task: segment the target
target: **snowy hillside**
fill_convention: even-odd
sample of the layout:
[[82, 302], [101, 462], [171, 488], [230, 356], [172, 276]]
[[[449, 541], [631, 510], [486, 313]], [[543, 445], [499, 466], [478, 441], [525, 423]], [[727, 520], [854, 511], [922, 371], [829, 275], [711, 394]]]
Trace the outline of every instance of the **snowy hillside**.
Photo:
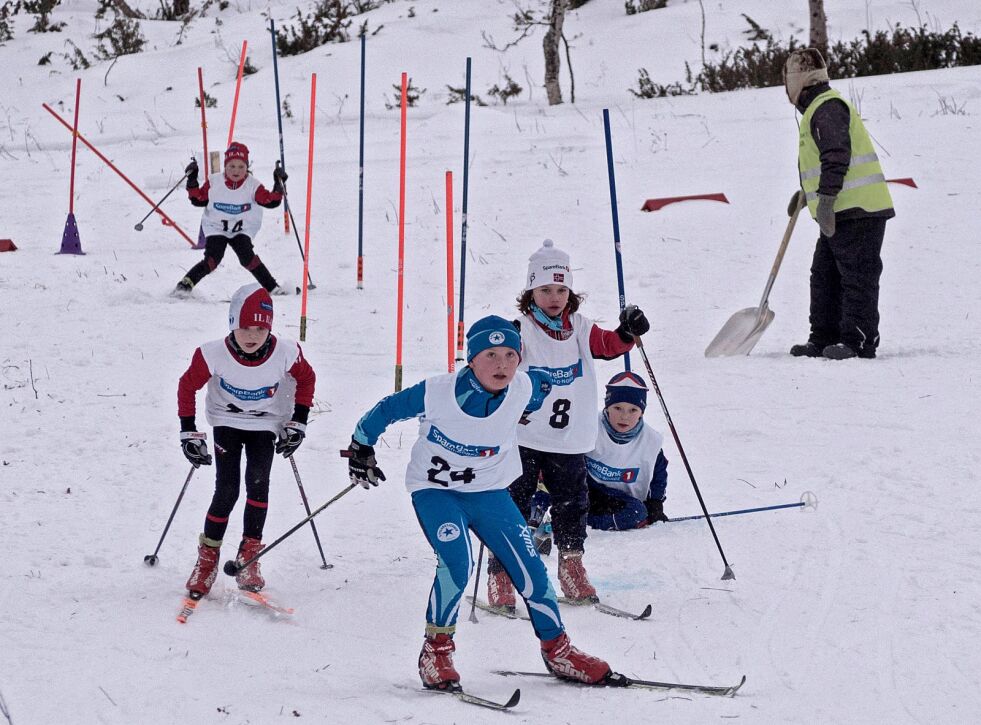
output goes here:
[[[400, 113], [387, 109], [403, 70], [426, 92], [407, 116], [405, 384], [446, 370], [444, 172], [455, 173], [455, 237], [459, 243], [464, 106], [445, 103], [473, 57], [473, 90], [482, 96], [507, 73], [525, 88], [517, 99], [472, 110], [466, 318], [512, 313], [530, 255], [546, 236], [570, 252], [586, 315], [613, 328], [618, 308], [602, 110], [610, 108], [627, 300], [644, 308], [654, 325], [645, 340], [658, 382], [710, 511], [793, 503], [810, 490], [819, 505], [713, 520], [736, 580], [721, 582], [723, 564], [705, 521], [669, 523], [630, 533], [589, 532], [585, 563], [605, 602], [631, 610], [654, 604], [650, 622], [621, 621], [590, 610], [562, 610], [572, 641], [629, 676], [709, 684], [747, 683], [733, 699], [641, 691], [588, 690], [550, 681], [503, 679], [492, 669], [544, 670], [530, 625], [483, 614], [475, 625], [459, 617], [456, 664], [469, 691], [500, 699], [520, 685], [522, 702], [505, 716], [420, 691], [416, 668], [434, 563], [400, 480], [417, 427], [412, 421], [390, 428], [377, 451], [388, 481], [372, 491], [356, 489], [316, 519], [331, 570], [323, 571], [311, 534], [301, 530], [262, 560], [270, 594], [296, 611], [278, 620], [240, 604], [224, 574], [185, 626], [175, 622], [213, 486], [213, 468], [195, 473], [153, 569], [142, 563], [157, 543], [189, 468], [179, 449], [175, 387], [197, 344], [226, 335], [227, 299], [250, 278], [232, 255], [183, 302], [168, 294], [200, 254], [155, 217], [133, 231], [150, 206], [80, 143], [74, 207], [85, 256], [56, 256], [68, 208], [71, 134], [40, 106], [45, 102], [71, 123], [76, 78], [82, 78], [79, 131], [154, 200], [166, 194], [201, 145], [196, 68], [219, 105], [208, 109], [209, 148], [225, 147], [241, 41], [258, 70], [242, 84], [234, 137], [250, 146], [255, 175], [270, 188], [278, 148], [271, 50], [263, 6], [243, 2], [193, 22], [177, 46], [178, 23], [143, 22], [147, 51], [75, 73], [61, 58], [68, 37], [90, 55], [96, 0], [66, 0], [52, 18], [70, 24], [64, 33], [29, 34], [29, 17], [15, 17], [15, 38], [0, 48], [0, 234], [19, 248], [0, 255], [0, 698], [13, 725], [80, 723], [566, 723], [975, 723], [981, 713], [979, 531], [978, 364], [981, 66], [832, 82], [860, 105], [888, 178], [912, 177], [920, 188], [890, 186], [898, 214], [885, 231], [879, 359], [842, 362], [790, 358], [789, 345], [807, 339], [808, 272], [818, 226], [801, 217], [769, 302], [777, 317], [750, 357], [706, 359], [702, 350], [732, 313], [757, 303], [787, 221], [786, 204], [796, 185], [797, 122], [782, 88], [644, 101], [628, 93], [643, 66], [659, 84], [681, 79], [702, 54], [699, 2], [672, 0], [667, 9], [626, 17], [621, 0], [594, 0], [567, 18], [577, 88], [573, 106], [563, 57], [563, 106], [545, 104], [540, 32], [502, 54], [485, 47], [483, 32], [501, 45], [513, 38], [511, 0], [404, 0], [369, 13], [367, 52], [364, 290], [357, 290], [359, 42], [328, 46], [278, 63], [283, 94], [293, 111], [283, 130], [293, 207], [302, 236], [311, 72], [318, 77], [308, 327], [304, 352], [319, 374], [308, 439], [295, 457], [313, 507], [347, 486], [346, 463], [338, 457], [361, 414], [394, 387]], [[981, 6], [974, 0], [825, 0], [832, 39], [919, 21], [981, 35]], [[705, 42], [726, 49], [744, 43], [745, 13], [780, 39], [807, 37], [806, 1], [706, 0]], [[277, 277], [295, 286], [301, 278], [300, 254], [278, 211], [267, 213], [255, 247]], [[291, 468], [276, 458], [265, 539], [271, 541], [305, 516]], [[700, 513], [691, 485], [653, 394], [646, 420], [664, 433], [670, 466], [666, 513], [674, 517]], [[647, 198], [723, 191], [731, 203], [690, 202], [643, 214]], [[277, 334], [299, 336], [300, 298], [275, 298]], [[193, 236], [201, 216], [180, 190], [162, 208]], [[240, 534], [243, 496], [231, 518], [223, 560]], [[295, 2], [273, 2], [272, 15], [280, 26], [295, 13]], [[601, 381], [623, 367], [600, 362]]]

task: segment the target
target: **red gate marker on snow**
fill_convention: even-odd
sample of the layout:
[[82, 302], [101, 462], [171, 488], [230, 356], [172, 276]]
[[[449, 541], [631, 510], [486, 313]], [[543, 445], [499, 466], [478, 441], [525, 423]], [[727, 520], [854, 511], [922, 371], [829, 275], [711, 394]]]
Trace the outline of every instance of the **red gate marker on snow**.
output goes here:
[[308, 167], [306, 197], [306, 220], [304, 237], [302, 294], [300, 328], [300, 341], [306, 341], [308, 285], [309, 275], [310, 240], [312, 199], [314, 144], [315, 135], [316, 87], [317, 76], [314, 72], [311, 76], [310, 119], [308, 146]]
[[448, 372], [454, 372], [455, 368], [454, 345], [454, 303], [453, 299], [454, 287], [453, 242], [453, 189], [452, 171], [448, 170], [445, 172], [446, 216], [446, 271], [447, 293], [447, 336]]
[[0, 239], [0, 252], [9, 252], [18, 250], [16, 246], [11, 239]]
[[912, 178], [908, 177], [903, 177], [905, 178], [887, 179], [885, 183], [891, 183], [905, 185], [914, 188], [919, 188], [915, 182]]
[[[79, 133], [73, 131], [72, 126], [47, 104], [43, 102], [42, 107], [52, 115], [64, 126], [70, 131], [101, 160], [105, 163], [145, 200], [153, 207], [157, 205], [155, 201], [149, 197], [124, 174], [107, 158]], [[190, 245], [194, 246], [194, 242], [167, 214], [157, 207], [155, 212], [161, 216], [163, 225], [173, 227]]]
[[395, 392], [402, 391], [402, 349], [403, 327], [404, 273], [405, 222], [406, 170], [406, 137], [407, 73], [403, 72], [401, 76], [400, 117], [400, 158], [399, 175], [400, 179], [399, 194], [398, 245], [396, 341]]
[[724, 193], [712, 193], [708, 194], [700, 194], [647, 199], [640, 210], [650, 212], [659, 210], [670, 204], [680, 202], [692, 200], [702, 200], [717, 201], [728, 204], [729, 202]]

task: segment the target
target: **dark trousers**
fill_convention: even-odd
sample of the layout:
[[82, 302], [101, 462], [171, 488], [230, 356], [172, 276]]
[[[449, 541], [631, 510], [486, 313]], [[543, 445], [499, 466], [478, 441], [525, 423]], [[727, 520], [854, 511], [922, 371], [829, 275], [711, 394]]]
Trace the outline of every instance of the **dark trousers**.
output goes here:
[[587, 522], [591, 528], [618, 531], [636, 528], [647, 520], [647, 510], [645, 504], [627, 493], [590, 480], [588, 485], [589, 507]]
[[873, 356], [879, 343], [879, 315], [878, 308], [879, 282], [882, 269], [881, 251], [887, 219], [866, 217], [837, 221], [834, 237], [819, 236], [812, 263], [810, 281], [810, 341], [821, 347], [842, 342], [862, 354]]
[[255, 254], [251, 238], [242, 233], [230, 238], [220, 235], [206, 236], [204, 258], [190, 269], [186, 275], [195, 285], [202, 279], [216, 269], [224, 257], [226, 247], [230, 246], [237, 256], [241, 265], [252, 273], [256, 280], [268, 291], [272, 291], [278, 284], [259, 257]]
[[539, 451], [519, 446], [523, 469], [523, 473], [509, 488], [511, 496], [525, 520], [529, 518], [532, 498], [537, 488], [540, 476], [551, 497], [551, 506], [553, 533], [556, 546], [562, 551], [582, 551], [586, 535], [586, 517], [589, 506], [586, 478], [585, 456], [581, 454], [567, 454]]
[[247, 498], [244, 514], [243, 535], [261, 540], [267, 511], [270, 474], [274, 453], [275, 433], [268, 431], [248, 431], [230, 427], [220, 426], [214, 428], [214, 440], [216, 475], [215, 492], [207, 514], [204, 529], [205, 537], [219, 541], [223, 539], [230, 514], [239, 496], [241, 473], [241, 460], [243, 449], [246, 457], [245, 480]]

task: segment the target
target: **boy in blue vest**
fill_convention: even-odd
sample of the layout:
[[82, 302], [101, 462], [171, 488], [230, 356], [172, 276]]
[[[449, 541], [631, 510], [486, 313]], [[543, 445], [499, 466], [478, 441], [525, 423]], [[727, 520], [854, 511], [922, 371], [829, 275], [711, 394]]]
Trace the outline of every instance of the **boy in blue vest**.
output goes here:
[[810, 336], [806, 343], [792, 346], [790, 355], [833, 359], [874, 358], [879, 344], [879, 281], [882, 270], [881, 249], [887, 220], [896, 214], [870, 137], [857, 111], [830, 87], [826, 64], [818, 49], [808, 48], [791, 52], [783, 70], [788, 100], [803, 114], [800, 125], [799, 169], [802, 188], [794, 194], [787, 212], [792, 215], [803, 192], [808, 209], [820, 228], [810, 274]]
[[521, 338], [514, 324], [498, 316], [489, 316], [475, 322], [467, 334], [467, 366], [456, 372], [433, 377], [381, 400], [358, 423], [348, 450], [350, 480], [367, 488], [386, 478], [377, 465], [373, 444], [392, 422], [419, 417], [421, 434], [413, 446], [405, 479], [419, 523], [436, 556], [437, 566], [426, 615], [425, 639], [417, 664], [424, 688], [458, 691], [460, 677], [453, 664], [454, 637], [460, 602], [473, 565], [469, 529], [495, 554], [525, 600], [546, 667], [554, 676], [588, 684], [604, 684], [611, 673], [608, 663], [574, 648], [565, 632], [554, 591], [525, 522], [506, 488], [522, 471], [516, 428], [526, 415], [539, 409], [552, 386], [518, 369], [521, 358]]

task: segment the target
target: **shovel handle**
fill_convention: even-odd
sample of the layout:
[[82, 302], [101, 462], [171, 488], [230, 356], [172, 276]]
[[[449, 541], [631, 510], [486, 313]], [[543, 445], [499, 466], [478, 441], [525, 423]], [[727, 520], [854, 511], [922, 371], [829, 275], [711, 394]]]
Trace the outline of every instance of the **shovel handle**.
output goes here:
[[798, 195], [797, 204], [790, 218], [775, 259], [772, 266], [761, 300], [759, 307], [760, 310], [764, 310], [767, 305], [769, 295], [771, 291], [797, 221], [799, 215], [804, 205], [805, 197], [804, 191], [802, 189]]

